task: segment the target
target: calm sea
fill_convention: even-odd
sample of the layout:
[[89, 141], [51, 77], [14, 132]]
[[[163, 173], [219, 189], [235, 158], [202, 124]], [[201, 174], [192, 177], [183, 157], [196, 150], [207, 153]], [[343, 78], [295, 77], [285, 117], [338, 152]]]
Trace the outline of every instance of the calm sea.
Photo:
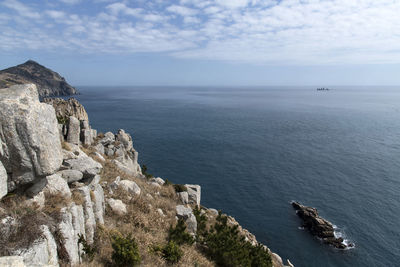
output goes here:
[[[88, 111], [92, 126], [102, 132], [113, 131], [123, 128], [132, 134], [135, 148], [139, 151], [139, 162], [148, 166], [148, 172], [177, 183], [196, 183], [202, 186], [202, 202], [204, 206], [220, 209], [236, 218], [239, 222], [284, 259], [289, 258], [296, 267], [352, 266], [400, 266], [400, 87], [335, 87], [330, 91], [317, 91], [312, 87], [249, 87], [80, 87], [81, 95], [77, 97]], [[334, 223], [345, 237], [355, 243], [355, 249], [340, 251], [322, 243], [307, 232], [298, 228], [301, 224], [290, 204], [293, 199], [317, 208], [322, 216]]]

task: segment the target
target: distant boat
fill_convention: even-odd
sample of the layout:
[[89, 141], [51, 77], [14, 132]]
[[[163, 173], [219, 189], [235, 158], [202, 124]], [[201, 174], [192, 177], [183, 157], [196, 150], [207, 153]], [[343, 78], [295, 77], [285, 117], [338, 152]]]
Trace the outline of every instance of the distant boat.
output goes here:
[[327, 88], [321, 87], [323, 88], [317, 88], [317, 91], [328, 91], [331, 89]]

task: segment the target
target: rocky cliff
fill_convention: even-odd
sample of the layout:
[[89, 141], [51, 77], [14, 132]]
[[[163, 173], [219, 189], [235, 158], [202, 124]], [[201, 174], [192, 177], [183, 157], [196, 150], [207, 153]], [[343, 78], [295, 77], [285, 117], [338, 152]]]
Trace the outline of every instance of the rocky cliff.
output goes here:
[[[116, 133], [99, 133], [90, 126], [85, 109], [75, 100], [52, 100], [48, 104], [39, 102], [36, 86], [32, 84], [15, 86], [0, 90], [0, 266], [89, 266], [108, 266], [116, 264], [113, 255], [115, 237], [133, 236], [137, 243], [138, 254], [142, 255], [140, 266], [168, 266], [172, 264], [156, 249], [167, 240], [172, 228], [177, 226], [181, 220], [185, 226], [183, 231], [200, 243], [192, 245], [183, 245], [179, 252], [184, 255], [177, 266], [218, 266], [204, 251], [204, 244], [199, 241], [200, 232], [210, 228], [220, 216], [218, 211], [201, 206], [201, 187], [197, 185], [174, 185], [160, 177], [156, 178], [142, 170], [138, 163], [138, 152], [134, 149], [132, 136], [121, 129]], [[239, 240], [248, 247], [256, 248], [267, 255], [273, 267], [283, 267], [282, 259], [256, 240], [255, 236], [243, 228], [231, 217], [224, 215], [228, 222], [244, 238]]]
[[53, 96], [64, 96], [78, 94], [77, 90], [66, 82], [64, 78], [57, 73], [43, 66], [32, 60], [28, 60], [28, 61], [22, 64], [6, 69], [0, 71], [0, 88], [4, 88], [9, 87], [13, 85], [20, 84], [27, 84], [32, 83], [37, 86], [40, 97]]

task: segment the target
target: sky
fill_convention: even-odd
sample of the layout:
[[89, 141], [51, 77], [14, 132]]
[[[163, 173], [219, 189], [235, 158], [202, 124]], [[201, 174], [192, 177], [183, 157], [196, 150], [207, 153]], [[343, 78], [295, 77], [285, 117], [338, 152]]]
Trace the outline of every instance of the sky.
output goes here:
[[32, 59], [58, 72], [74, 85], [214, 85], [229, 86], [240, 85], [400, 85], [400, 0], [177, 0], [173, 1], [155, 0], [0, 0], [0, 70]]

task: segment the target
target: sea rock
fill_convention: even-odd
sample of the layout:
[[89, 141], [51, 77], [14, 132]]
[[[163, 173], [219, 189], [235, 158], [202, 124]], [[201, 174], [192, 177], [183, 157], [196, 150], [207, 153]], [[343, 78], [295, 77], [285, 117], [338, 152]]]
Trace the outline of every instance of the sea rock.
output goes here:
[[67, 169], [69, 170], [63, 170], [56, 173], [60, 175], [61, 175], [62, 178], [68, 182], [66, 183], [74, 183], [72, 182], [80, 181], [83, 177], [83, 173], [77, 170]]
[[37, 90], [35, 84], [26, 84], [13, 86], [9, 88], [0, 89], [0, 160], [7, 172], [10, 176], [8, 184], [8, 191], [12, 191], [20, 185], [31, 183], [37, 178], [53, 174], [60, 166], [62, 162], [61, 142], [59, 137], [57, 120], [55, 114], [54, 108], [49, 105], [39, 102]]
[[41, 229], [44, 235], [30, 245], [32, 246], [25, 249], [21, 249], [14, 252], [14, 254], [22, 257], [26, 266], [59, 266], [58, 261], [57, 246], [54, 238], [49, 230], [48, 226], [42, 225]]
[[67, 142], [77, 145], [79, 144], [80, 138], [80, 123], [78, 119], [72, 116], [69, 117], [68, 127]]
[[[7, 173], [2, 163], [0, 161], [0, 200], [8, 193], [7, 186], [7, 180], [8, 178]], [[1, 149], [1, 145], [0, 143], [0, 147]]]
[[185, 185], [187, 189], [189, 199], [189, 203], [194, 204], [195, 204], [199, 207], [200, 207], [201, 195], [201, 187], [200, 185], [186, 184]]
[[193, 213], [191, 208], [190, 207], [186, 207], [182, 205], [177, 205], [176, 208], [177, 217], [183, 219], [185, 222], [187, 227], [187, 231], [192, 234], [195, 234], [197, 230], [197, 221], [195, 216]]
[[64, 164], [71, 169], [76, 170], [77, 170], [83, 173], [83, 178], [92, 178], [99, 173], [102, 169], [102, 165], [98, 162], [97, 162], [90, 157], [89, 157], [85, 154], [75, 159], [71, 159], [67, 160], [64, 161]]
[[133, 181], [127, 180], [121, 180], [119, 183], [119, 187], [123, 189], [125, 191], [130, 195], [133, 197], [139, 196], [141, 192], [141, 190], [139, 186]]
[[[333, 224], [318, 215], [317, 209], [310, 207], [304, 206], [297, 202], [292, 202], [292, 206], [296, 211], [297, 215], [303, 220], [303, 227], [307, 229], [314, 235], [322, 239], [324, 242], [334, 246], [335, 247], [340, 249], [344, 249], [348, 247], [347, 245], [343, 243], [344, 239], [340, 237], [336, 239]], [[351, 243], [349, 246], [353, 246]]]
[[110, 198], [106, 200], [106, 201], [109, 207], [111, 208], [112, 212], [116, 214], [121, 216], [127, 213], [126, 205], [125, 205], [121, 200]]

